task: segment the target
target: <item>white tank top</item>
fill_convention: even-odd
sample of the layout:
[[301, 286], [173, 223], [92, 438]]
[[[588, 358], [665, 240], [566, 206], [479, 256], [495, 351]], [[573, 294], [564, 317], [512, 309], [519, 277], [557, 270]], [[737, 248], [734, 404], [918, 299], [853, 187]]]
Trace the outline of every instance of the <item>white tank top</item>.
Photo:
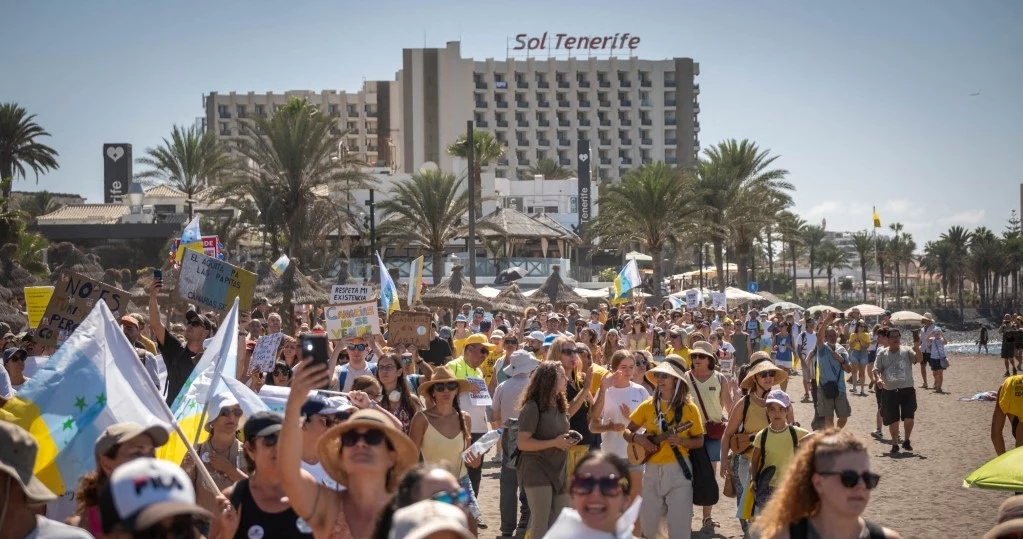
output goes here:
[[[702, 415], [704, 407], [706, 410], [706, 416], [703, 421], [723, 422], [723, 410], [721, 404], [721, 394], [724, 377], [719, 373], [715, 371], [705, 382], [701, 382], [694, 376], [690, 377], [694, 388], [692, 400], [700, 410]], [[700, 397], [702, 397], [703, 408], [701, 405]], [[699, 398], [696, 394], [697, 388], [699, 392]]]

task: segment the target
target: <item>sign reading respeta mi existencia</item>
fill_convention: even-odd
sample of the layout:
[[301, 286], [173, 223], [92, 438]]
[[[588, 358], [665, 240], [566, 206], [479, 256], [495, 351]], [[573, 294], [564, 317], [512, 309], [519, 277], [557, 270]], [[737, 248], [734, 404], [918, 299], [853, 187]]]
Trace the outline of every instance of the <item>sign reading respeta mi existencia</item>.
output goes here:
[[638, 46], [641, 39], [628, 33], [617, 33], [613, 35], [596, 35], [592, 36], [578, 35], [572, 35], [565, 33], [556, 33], [551, 36], [546, 31], [542, 35], [531, 37], [526, 32], [515, 36], [516, 45], [511, 50], [564, 50], [568, 51], [575, 50], [617, 50], [624, 49], [635, 50]]

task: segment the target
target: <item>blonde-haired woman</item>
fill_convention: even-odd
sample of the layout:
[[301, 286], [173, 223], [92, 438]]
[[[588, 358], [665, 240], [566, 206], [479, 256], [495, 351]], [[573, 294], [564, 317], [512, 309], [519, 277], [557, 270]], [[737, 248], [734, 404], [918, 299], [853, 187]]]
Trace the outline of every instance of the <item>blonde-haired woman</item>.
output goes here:
[[877, 539], [901, 537], [897, 532], [865, 520], [861, 516], [870, 500], [871, 492], [878, 484], [881, 476], [872, 472], [867, 448], [851, 433], [834, 427], [809, 436], [802, 442], [782, 482], [753, 526], [754, 533], [766, 539], [798, 539], [816, 537], [843, 539], [855, 539], [866, 537]]
[[592, 379], [592, 369], [587, 369], [583, 372], [581, 361], [576, 352], [576, 344], [571, 338], [563, 337], [558, 337], [552, 343], [546, 359], [559, 362], [564, 369], [567, 377], [566, 390], [566, 397], [568, 401], [568, 408], [566, 412], [569, 418], [571, 430], [583, 435], [576, 446], [568, 450], [568, 461], [565, 473], [571, 476], [574, 472], [575, 465], [589, 450], [591, 445], [594, 441], [594, 437], [589, 428], [589, 413], [592, 402], [592, 395], [589, 390]]

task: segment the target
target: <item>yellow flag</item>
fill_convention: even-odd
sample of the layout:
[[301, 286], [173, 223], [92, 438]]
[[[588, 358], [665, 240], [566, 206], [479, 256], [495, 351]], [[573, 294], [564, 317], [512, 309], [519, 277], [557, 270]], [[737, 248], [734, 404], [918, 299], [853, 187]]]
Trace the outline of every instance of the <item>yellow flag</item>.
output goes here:
[[875, 228], [879, 228], [881, 227], [881, 223], [879, 215], [874, 207], [873, 212], [873, 227]]

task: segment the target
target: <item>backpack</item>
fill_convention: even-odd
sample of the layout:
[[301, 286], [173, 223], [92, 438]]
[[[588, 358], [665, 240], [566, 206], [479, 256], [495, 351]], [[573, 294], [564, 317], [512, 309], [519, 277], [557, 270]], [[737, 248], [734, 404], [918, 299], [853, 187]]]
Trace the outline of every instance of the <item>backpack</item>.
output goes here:
[[[756, 478], [756, 492], [754, 493], [756, 505], [761, 506], [766, 505], [767, 499], [771, 493], [770, 482], [776, 472], [776, 468], [772, 466], [764, 468], [764, 464], [766, 460], [766, 444], [767, 438], [770, 432], [769, 427], [761, 431], [760, 458], [755, 476]], [[798, 440], [794, 427], [790, 424], [788, 428], [792, 441], [794, 453], [797, 450]]]
[[[338, 391], [343, 391], [346, 381], [349, 369], [348, 368], [348, 363], [340, 367], [339, 383], [338, 387]], [[377, 373], [377, 367], [375, 363], [368, 363], [371, 373], [375, 376]], [[418, 391], [418, 383], [416, 389]]]

